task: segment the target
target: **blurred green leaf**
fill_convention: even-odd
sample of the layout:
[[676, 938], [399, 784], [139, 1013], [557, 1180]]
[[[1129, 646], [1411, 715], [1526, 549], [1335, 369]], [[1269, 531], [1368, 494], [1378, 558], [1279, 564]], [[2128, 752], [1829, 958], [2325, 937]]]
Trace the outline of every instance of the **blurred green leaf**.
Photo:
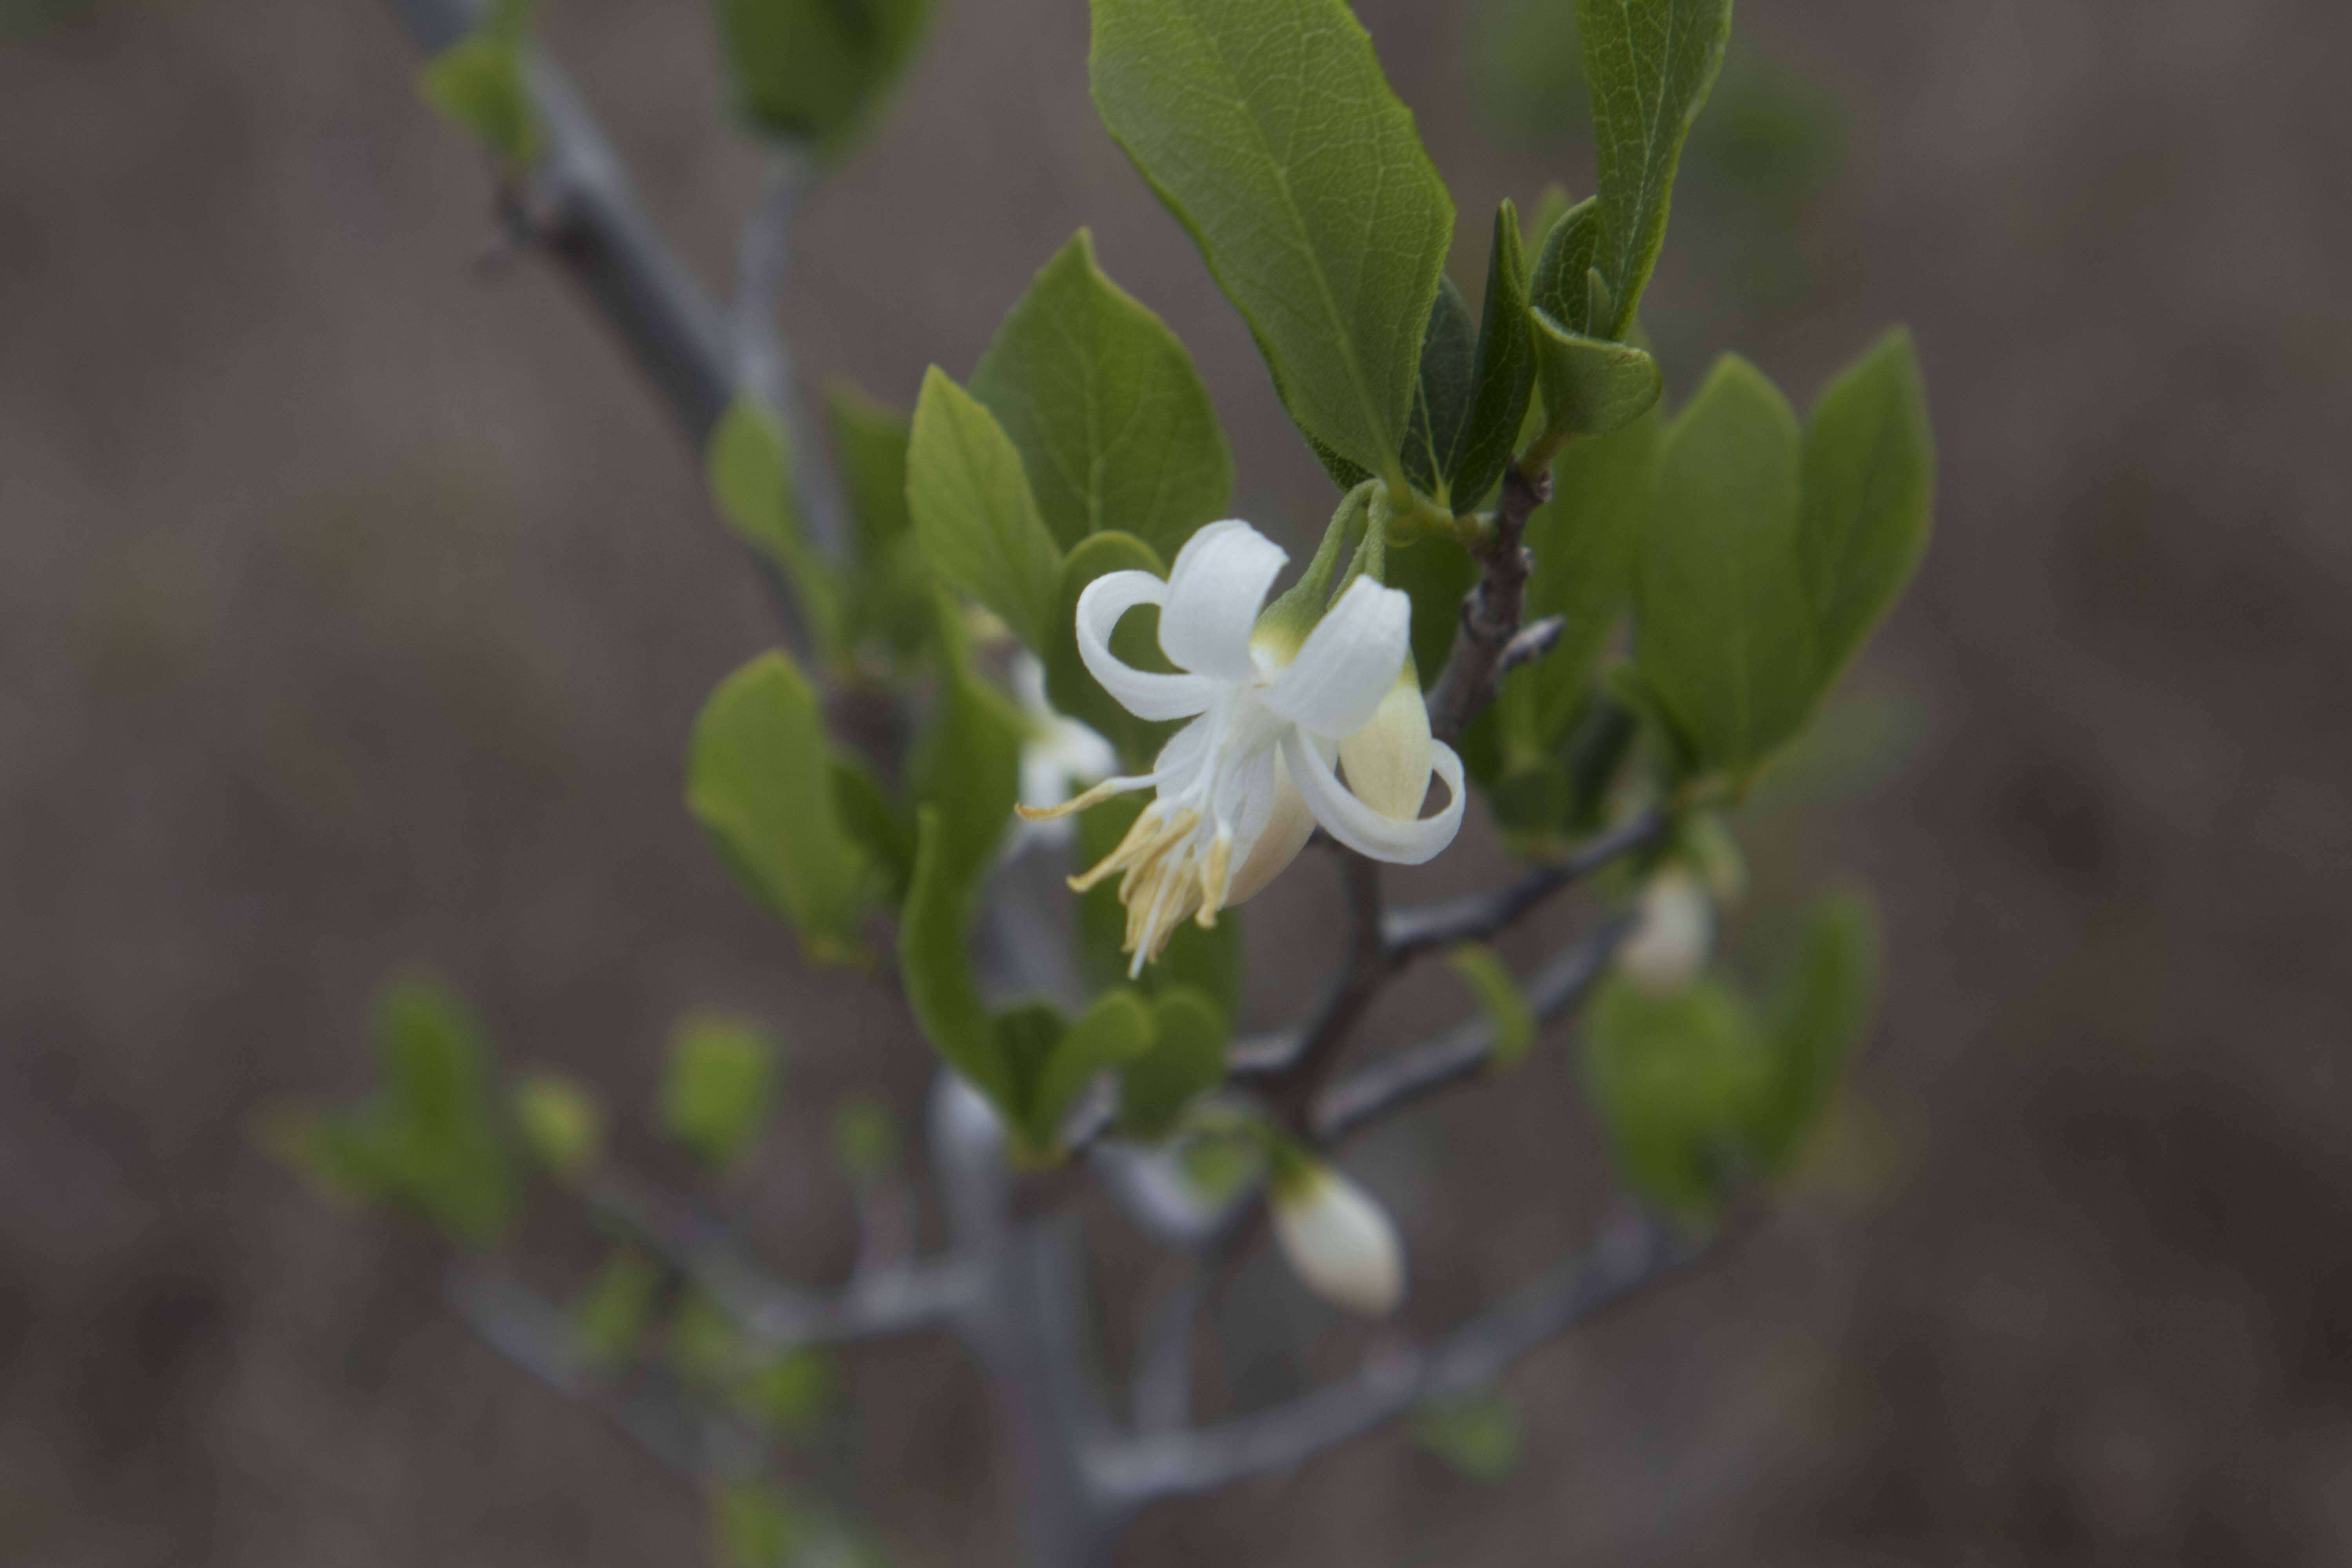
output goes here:
[[773, 1487], [763, 1482], [737, 1482], [719, 1489], [715, 1493], [716, 1531], [726, 1568], [793, 1568], [807, 1531], [798, 1504]]
[[830, 658], [842, 653], [842, 589], [831, 567], [810, 547], [800, 510], [789, 434], [775, 414], [747, 395], [738, 395], [713, 428], [705, 450], [706, 477], [717, 507], [735, 533], [771, 559], [785, 573], [810, 620], [814, 644]]
[[1314, 443], [1360, 469], [1393, 477], [1409, 420], [1421, 345], [1453, 231], [1453, 203], [1382, 73], [1367, 36], [1341, 0], [1095, 0], [1090, 79], [1101, 119], [1197, 242], [1219, 283], [1249, 324], [1293, 418]]
[[836, 749], [830, 758], [830, 777], [840, 826], [879, 877], [881, 895], [893, 911], [903, 902], [912, 877], [915, 849], [914, 825], [910, 809], [893, 797], [864, 763]]
[[1495, 1032], [1496, 1041], [1490, 1060], [1494, 1069], [1507, 1069], [1523, 1060], [1536, 1040], [1538, 1022], [1522, 989], [1494, 950], [1481, 943], [1465, 943], [1447, 950], [1447, 963], [1475, 994]]
[[723, 681], [697, 719], [688, 762], [687, 803], [740, 881], [765, 908], [793, 922], [808, 954], [820, 962], [845, 962], [857, 954], [869, 868], [843, 822], [835, 763], [814, 690], [786, 654], [772, 652], [754, 659]]
[[1407, 593], [1412, 604], [1411, 645], [1418, 677], [1424, 688], [1435, 680], [1447, 658], [1460, 623], [1463, 601], [1478, 576], [1478, 567], [1464, 546], [1448, 537], [1424, 537], [1391, 544], [1387, 552], [1383, 580], [1388, 585]]
[[1605, 324], [1595, 322], [1592, 335], [1622, 341], [1631, 327], [1664, 242], [1674, 180], [1685, 139], [1716, 79], [1731, 32], [1731, 0], [1576, 0], [1577, 19], [1594, 118], [1594, 142], [1603, 240], [1599, 267], [1612, 294], [1612, 314]]
[[877, 1100], [862, 1097], [843, 1101], [835, 1110], [834, 1130], [835, 1159], [844, 1172], [856, 1181], [870, 1182], [888, 1177], [898, 1166], [902, 1139], [898, 1118], [888, 1105]]
[[808, 142], [836, 153], [867, 129], [878, 102], [911, 58], [931, 11], [930, 0], [715, 0], [725, 64], [735, 106], [749, 126], [764, 136], [790, 142]]
[[546, 1169], [560, 1178], [572, 1181], [593, 1168], [603, 1156], [606, 1117], [594, 1093], [574, 1079], [548, 1070], [527, 1074], [513, 1093], [515, 1119], [524, 1144]]
[[1097, 264], [1090, 235], [1082, 228], [1045, 267], [1006, 319], [971, 375], [971, 394], [994, 414], [1022, 456], [1041, 516], [1065, 552], [1108, 529], [1118, 529], [1169, 557], [1202, 524], [1225, 515], [1233, 468], [1227, 443], [1188, 351], [1158, 316], [1112, 283]]
[[782, 1353], [750, 1375], [734, 1392], [732, 1403], [772, 1429], [803, 1437], [821, 1424], [835, 1402], [838, 1379], [831, 1358], [820, 1349], [804, 1348]]
[[1696, 1220], [1710, 1215], [1727, 1189], [1756, 1164], [1759, 1121], [1774, 1094], [1774, 1064], [1753, 1016], [1744, 1001], [1716, 979], [1706, 978], [1669, 997], [1650, 997], [1622, 979], [1612, 978], [1597, 995], [1585, 1025], [1585, 1079], [1597, 1113], [1608, 1131], [1620, 1171], [1637, 1190], [1667, 1208]]
[[1500, 1483], [1517, 1468], [1522, 1452], [1520, 1423], [1517, 1409], [1497, 1391], [1489, 1391], [1423, 1405], [1416, 1413], [1413, 1433], [1416, 1444], [1468, 1479], [1488, 1484]]
[[[1113, 571], [1139, 570], [1164, 578], [1168, 570], [1146, 542], [1120, 531], [1105, 531], [1087, 538], [1070, 552], [1063, 564], [1053, 645], [1045, 657], [1049, 700], [1056, 710], [1085, 723], [1111, 742], [1129, 768], [1142, 771], [1177, 726], [1138, 719], [1103, 689], [1085, 666], [1076, 641], [1076, 605], [1087, 584]], [[1174, 669], [1161, 653], [1157, 640], [1158, 608], [1150, 605], [1130, 610], [1111, 636], [1113, 653], [1134, 668], [1159, 673]]]
[[[1014, 1055], [1015, 1074], [1021, 1076], [1022, 1129], [1034, 1156], [1046, 1157], [1057, 1147], [1059, 1131], [1082, 1094], [1100, 1073], [1140, 1058], [1152, 1044], [1153, 1016], [1133, 990], [1123, 988], [1105, 993], [1066, 1028], [1058, 1030], [1044, 1055], [1031, 1063]], [[1032, 1026], [1025, 1021], [1015, 1028], [1025, 1032]]]
[[1908, 584], [1927, 546], [1935, 459], [1923, 385], [1908, 333], [1899, 329], [1889, 333], [1829, 385], [1815, 404], [1804, 438], [1801, 512], [1797, 535], [1799, 566], [1814, 620], [1819, 660], [1816, 695], [1825, 692]]
[[1121, 1075], [1120, 1123], [1130, 1135], [1151, 1141], [1163, 1138], [1175, 1130], [1185, 1110], [1199, 1097], [1222, 1084], [1226, 1070], [1225, 1048], [1230, 1033], [1228, 1016], [1209, 997], [1192, 986], [1165, 986], [1151, 1004], [1151, 1041], [1147, 1052], [1124, 1066]]
[[767, 1121], [782, 1063], [780, 1047], [762, 1028], [745, 1020], [700, 1015], [685, 1020], [674, 1034], [660, 1095], [661, 1123], [666, 1134], [691, 1150], [717, 1170], [731, 1168], [748, 1152]]
[[730, 1389], [745, 1375], [749, 1346], [735, 1322], [714, 1301], [697, 1292], [689, 1292], [679, 1303], [667, 1326], [667, 1347], [670, 1363], [681, 1380], [701, 1390], [717, 1393]]
[[474, 30], [431, 58], [418, 70], [417, 88], [425, 103], [449, 122], [475, 138], [516, 170], [535, 163], [543, 150], [544, 136], [527, 79], [528, 33], [532, 6], [529, 0], [495, 0]]
[[916, 410], [908, 452], [908, 498], [921, 551], [941, 578], [996, 613], [1032, 650], [1043, 654], [1053, 647], [1062, 556], [1038, 510], [1019, 451], [992, 412], [935, 366], [927, 373]]
[[830, 437], [853, 525], [853, 572], [844, 612], [847, 637], [855, 643], [878, 642], [902, 659], [919, 652], [929, 637], [933, 614], [932, 572], [920, 553], [907, 501], [907, 463], [910, 427], [908, 416], [842, 384], [828, 390], [826, 406]]
[[428, 982], [415, 979], [390, 986], [376, 1004], [376, 1033], [385, 1082], [385, 1095], [360, 1122], [396, 1194], [416, 1205], [455, 1237], [476, 1247], [488, 1247], [502, 1236], [518, 1214], [520, 1194], [512, 1163], [500, 1131], [491, 1049], [480, 1024], [453, 994]]
[[665, 1277], [661, 1266], [632, 1247], [617, 1248], [593, 1281], [570, 1309], [573, 1327], [583, 1353], [595, 1366], [607, 1371], [619, 1367], [631, 1358], [638, 1344]]
[[1843, 1068], [1866, 1031], [1878, 989], [1879, 947], [1875, 918], [1866, 900], [1843, 894], [1822, 899], [1811, 912], [1797, 958], [1777, 991], [1768, 1029], [1777, 1069], [1777, 1089], [1760, 1130], [1760, 1151], [1766, 1167], [1777, 1173], [1793, 1163], [1827, 1109]]

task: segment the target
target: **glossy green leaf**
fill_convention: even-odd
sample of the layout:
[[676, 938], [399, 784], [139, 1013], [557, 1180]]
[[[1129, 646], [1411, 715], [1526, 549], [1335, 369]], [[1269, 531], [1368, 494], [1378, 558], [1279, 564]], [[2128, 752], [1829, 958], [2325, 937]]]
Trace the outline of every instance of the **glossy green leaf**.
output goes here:
[[574, 1180], [593, 1167], [603, 1155], [606, 1118], [602, 1106], [592, 1091], [570, 1077], [541, 1070], [526, 1076], [514, 1090], [513, 1106], [517, 1127], [524, 1144], [547, 1170], [562, 1180]]
[[1522, 1449], [1519, 1416], [1515, 1406], [1497, 1391], [1491, 1390], [1423, 1405], [1416, 1414], [1412, 1432], [1417, 1445], [1470, 1479], [1494, 1485], [1507, 1479], [1517, 1467]]
[[1875, 920], [1868, 901], [1853, 895], [1833, 895], [1821, 900], [1810, 914], [1798, 956], [1775, 995], [1768, 1034], [1776, 1068], [1775, 1089], [1760, 1130], [1760, 1152], [1768, 1170], [1781, 1171], [1800, 1153], [1834, 1094], [1839, 1077], [1867, 1029], [1878, 990], [1879, 944]]
[[1448, 498], [1457, 514], [1477, 506], [1501, 479], [1519, 435], [1532, 393], [1536, 373], [1535, 343], [1528, 312], [1530, 280], [1515, 206], [1507, 199], [1498, 209], [1493, 233], [1474, 376], [1473, 402], [1461, 444], [1448, 470]]
[[1081, 229], [1042, 270], [1005, 321], [971, 375], [970, 393], [992, 412], [1021, 453], [1040, 513], [1064, 551], [1107, 529], [1133, 535], [1170, 558], [1199, 527], [1225, 514], [1234, 470], [1225, 438], [1188, 351], [1157, 315], [1113, 284], [1097, 266], [1088, 231]]
[[[1115, 570], [1141, 570], [1164, 578], [1168, 569], [1144, 542], [1116, 531], [1095, 534], [1072, 550], [1064, 562], [1053, 645], [1045, 658], [1048, 700], [1055, 710], [1091, 727], [1112, 742], [1129, 768], [1142, 771], [1177, 725], [1145, 721], [1130, 713], [1095, 679], [1079, 656], [1075, 635], [1076, 602], [1092, 581]], [[1110, 638], [1115, 654], [1134, 668], [1157, 672], [1172, 671], [1157, 641], [1158, 608], [1145, 605], [1129, 611]]]
[[1453, 203], [1381, 71], [1369, 38], [1341, 0], [1093, 0], [1092, 89], [1104, 122], [1199, 245], [1219, 283], [1250, 325], [1297, 424], [1319, 446], [1364, 471], [1395, 476], [1412, 405], [1420, 347], [1454, 228]]
[[1594, 336], [1622, 340], [1631, 327], [1664, 243], [1675, 171], [1686, 139], [1719, 69], [1732, 26], [1732, 0], [1576, 0], [1575, 10], [1594, 121], [1594, 144], [1603, 242], [1598, 265], [1614, 300], [1610, 319], [1592, 328]]
[[1671, 997], [1650, 997], [1620, 978], [1605, 984], [1588, 1015], [1585, 1028], [1585, 1076], [1595, 1110], [1608, 1131], [1620, 1173], [1649, 1199], [1692, 1218], [1706, 1217], [1736, 1182], [1754, 1173], [1758, 1126], [1774, 1093], [1773, 1062], [1750, 1010], [1738, 995], [1710, 977]]
[[837, 148], [865, 129], [878, 100], [911, 58], [930, 12], [930, 0], [716, 0], [722, 50], [736, 110], [750, 126], [765, 136]]
[[420, 67], [417, 81], [420, 96], [446, 121], [475, 137], [511, 167], [520, 169], [536, 162], [544, 149], [544, 133], [527, 79], [528, 27], [532, 8], [528, 0], [500, 0], [487, 9], [480, 26]]
[[732, 1167], [749, 1152], [767, 1121], [782, 1065], [778, 1043], [754, 1024], [721, 1016], [697, 1016], [684, 1021], [674, 1034], [659, 1096], [662, 1131], [720, 1171]]
[[1443, 277], [1425, 327], [1409, 425], [1402, 453], [1405, 475], [1416, 489], [1444, 505], [1448, 500], [1451, 477], [1458, 464], [1469, 432], [1475, 388], [1477, 331], [1464, 296], [1450, 277]]
[[574, 1334], [585, 1357], [594, 1365], [610, 1370], [625, 1363], [637, 1348], [664, 1279], [664, 1268], [631, 1247], [616, 1250], [593, 1282], [569, 1310]]
[[1050, 648], [1060, 581], [1061, 554], [1039, 511], [1017, 448], [992, 413], [935, 366], [927, 373], [916, 410], [908, 456], [908, 499], [921, 552], [942, 579], [995, 612], [1033, 651]]
[[789, 658], [779, 652], [761, 656], [722, 682], [698, 719], [688, 753], [687, 803], [740, 882], [769, 910], [792, 921], [811, 958], [842, 962], [856, 952], [869, 868], [845, 827], [836, 792], [834, 760], [815, 693]]
[[[1179, 926], [1158, 960], [1146, 967], [1132, 984], [1155, 999], [1182, 986], [1197, 991], [1230, 1018], [1237, 1015], [1244, 973], [1243, 911], [1229, 909], [1220, 912], [1215, 927], [1205, 931], [1189, 921]], [[1129, 957], [1122, 950], [1127, 922], [1114, 878], [1093, 888], [1077, 899], [1075, 923], [1081, 978], [1092, 988], [1128, 983]], [[1149, 797], [1141, 792], [1113, 797], [1081, 815], [1072, 853], [1073, 871], [1083, 870], [1111, 853], [1140, 814]]]
[[1799, 559], [1801, 437], [1794, 414], [1775, 386], [1746, 362], [1727, 355], [1666, 434], [1636, 579], [1637, 654], [1643, 686], [1699, 763], [1743, 782], [1808, 719], [1819, 694], [1820, 647]]
[[1023, 1092], [1024, 1129], [1033, 1151], [1043, 1155], [1055, 1148], [1060, 1129], [1086, 1089], [1101, 1073], [1139, 1059], [1150, 1050], [1153, 1040], [1153, 1016], [1135, 991], [1124, 987], [1105, 993], [1059, 1035]]
[[1490, 1060], [1496, 1069], [1505, 1069], [1522, 1061], [1536, 1041], [1538, 1023], [1529, 1002], [1510, 972], [1492, 948], [1480, 943], [1465, 943], [1447, 951], [1447, 963], [1475, 994], [1496, 1037]]
[[1927, 548], [1934, 479], [1934, 454], [1922, 381], [1908, 332], [1892, 331], [1831, 384], [1815, 403], [1805, 436], [1802, 468], [1802, 506], [1797, 539], [1799, 568], [1817, 628], [1820, 689], [1826, 690], [1906, 587]]
[[1185, 1110], [1196, 1099], [1223, 1083], [1226, 1068], [1225, 1049], [1230, 1034], [1229, 1015], [1206, 994], [1191, 985], [1165, 985], [1151, 1002], [1152, 1034], [1149, 1051], [1125, 1066], [1121, 1074], [1120, 1124], [1130, 1135], [1155, 1141], [1174, 1131]]
[[841, 588], [831, 567], [809, 546], [801, 516], [789, 436], [775, 414], [748, 396], [738, 395], [713, 427], [705, 448], [706, 479], [721, 516], [742, 540], [773, 562], [786, 574], [809, 617], [815, 645], [830, 657], [839, 652], [841, 642]]

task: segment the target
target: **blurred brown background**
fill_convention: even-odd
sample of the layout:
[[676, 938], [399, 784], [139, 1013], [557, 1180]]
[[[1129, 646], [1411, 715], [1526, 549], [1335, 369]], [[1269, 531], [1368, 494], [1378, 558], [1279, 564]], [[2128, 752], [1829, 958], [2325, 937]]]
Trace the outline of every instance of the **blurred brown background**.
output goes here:
[[[1938, 537], [1920, 582], [1834, 711], [1832, 740], [1751, 822], [1757, 941], [1807, 890], [1845, 876], [1875, 889], [1889, 934], [1890, 993], [1848, 1107], [1778, 1218], [1711, 1268], [1538, 1354], [1514, 1373], [1526, 1458], [1497, 1487], [1460, 1479], [1391, 1431], [1280, 1479], [1146, 1517], [1131, 1563], [2338, 1563], [2352, 1562], [2352, 1082], [2346, 1079], [2352, 668], [2352, 129], [2340, 88], [2352, 11], [2307, 0], [1750, 4], [1740, 26], [1758, 55], [1832, 106], [1825, 189], [1776, 207], [1690, 183], [1649, 314], [1682, 389], [1717, 345], [1748, 352], [1802, 399], [1893, 318], [1917, 330], [1942, 448]], [[770, 1017], [793, 1047], [789, 1110], [738, 1202], [772, 1257], [811, 1279], [846, 1266], [844, 1194], [823, 1153], [825, 1107], [851, 1088], [918, 1103], [924, 1054], [877, 984], [808, 973], [730, 885], [678, 805], [681, 741], [701, 698], [773, 627], [661, 405], [549, 270], [474, 265], [491, 234], [481, 163], [415, 101], [412, 47], [382, 5], [280, 0], [0, 0], [0, 1563], [35, 1564], [615, 1564], [698, 1561], [705, 1504], [614, 1432], [501, 1362], [438, 1303], [436, 1247], [394, 1221], [331, 1208], [254, 1147], [252, 1114], [275, 1097], [350, 1097], [369, 1081], [364, 1003], [386, 972], [426, 962], [480, 1005], [513, 1061], [555, 1063], [642, 1108], [675, 1017], [713, 1005]], [[1329, 503], [1205, 269], [1092, 118], [1076, 0], [952, 0], [890, 125], [813, 204], [786, 310], [801, 364], [905, 403], [929, 361], [963, 374], [1035, 265], [1087, 223], [1112, 275], [1167, 316], [1201, 359], [1236, 447], [1243, 510], [1298, 524]], [[1364, 1147], [1358, 1168], [1400, 1204], [1416, 1255], [1416, 1322], [1436, 1327], [1570, 1247], [1605, 1199], [1564, 1035], [1507, 1090], [1465, 1095]], [[758, 170], [719, 122], [700, 8], [557, 0], [543, 21], [682, 249], [718, 279]], [[980, 1383], [951, 1346], [913, 1342], [853, 1361], [861, 1500], [908, 1563], [1010, 1563], [1013, 1525]], [[1589, 167], [1509, 108], [1477, 7], [1367, 0], [1359, 7], [1466, 216]], [[1382, 1030], [1401, 1041], [1462, 1005], [1441, 977], [1405, 996]], [[1281, 893], [1302, 931], [1334, 908], [1311, 862]], [[1404, 891], [1476, 875], [1475, 853]]]

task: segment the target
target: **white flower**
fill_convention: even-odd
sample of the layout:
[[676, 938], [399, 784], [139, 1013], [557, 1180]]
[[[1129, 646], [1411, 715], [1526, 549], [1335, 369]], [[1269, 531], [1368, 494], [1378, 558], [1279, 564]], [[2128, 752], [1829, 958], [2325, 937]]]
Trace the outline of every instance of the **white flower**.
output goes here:
[[1369, 1317], [1385, 1316], [1395, 1310], [1404, 1293], [1405, 1275], [1402, 1244], [1389, 1215], [1368, 1193], [1327, 1164], [1303, 1163], [1274, 1183], [1269, 1197], [1276, 1240], [1296, 1273], [1318, 1295], [1347, 1310]]
[[[1247, 900], [1294, 858], [1318, 822], [1342, 844], [1380, 860], [1415, 865], [1436, 856], [1456, 835], [1465, 803], [1462, 764], [1453, 750], [1430, 739], [1417, 691], [1403, 691], [1411, 605], [1405, 594], [1360, 576], [1301, 640], [1284, 625], [1260, 625], [1260, 609], [1287, 555], [1245, 522], [1234, 519], [1203, 527], [1182, 547], [1166, 581], [1141, 571], [1113, 572], [1091, 582], [1076, 604], [1076, 644], [1088, 670], [1124, 707], [1147, 721], [1193, 720], [1164, 746], [1149, 774], [1110, 779], [1045, 816], [1077, 810], [1119, 793], [1151, 788], [1158, 794], [1115, 851], [1071, 885], [1080, 891], [1118, 873], [1135, 975], [1189, 915], [1208, 928], [1221, 909]], [[1109, 649], [1111, 632], [1130, 608], [1160, 605], [1160, 646], [1181, 673], [1145, 673], [1120, 661]], [[1360, 765], [1379, 777], [1376, 790], [1350, 791], [1333, 766], [1378, 713], [1382, 716]], [[1433, 768], [1450, 794], [1443, 813], [1424, 821], [1417, 814]]]
[[1670, 996], [1688, 987], [1704, 969], [1711, 952], [1715, 921], [1714, 903], [1698, 877], [1686, 868], [1673, 864], [1654, 874], [1638, 895], [1635, 930], [1616, 950], [1617, 967], [1641, 991], [1654, 996]]
[[[1110, 742], [1090, 727], [1053, 709], [1047, 696], [1044, 666], [1034, 656], [1023, 649], [1013, 655], [1007, 672], [1027, 727], [1020, 752], [1018, 804], [1034, 813], [1048, 813], [1066, 803], [1075, 794], [1115, 773], [1118, 755]], [[1013, 846], [1014, 853], [1030, 843], [1061, 844], [1070, 837], [1071, 825], [1058, 817], [1032, 817]]]

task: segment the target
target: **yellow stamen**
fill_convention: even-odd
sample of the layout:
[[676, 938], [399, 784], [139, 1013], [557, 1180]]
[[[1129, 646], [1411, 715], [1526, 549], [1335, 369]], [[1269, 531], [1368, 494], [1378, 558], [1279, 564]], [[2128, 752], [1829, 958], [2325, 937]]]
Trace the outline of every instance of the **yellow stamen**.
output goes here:
[[1113, 796], [1143, 786], [1132, 780], [1121, 777], [1104, 781], [1055, 806], [1039, 808], [1018, 803], [1014, 810], [1025, 820], [1034, 822], [1055, 820], [1077, 813]]
[[1214, 837], [1201, 878], [1202, 905], [1195, 920], [1202, 930], [1214, 930], [1217, 915], [1224, 905], [1231, 887], [1234, 844], [1230, 831], [1221, 829]]
[[1083, 874], [1068, 879], [1068, 885], [1074, 891], [1086, 892], [1109, 876], [1125, 868], [1144, 850], [1159, 832], [1163, 815], [1161, 805], [1156, 801], [1146, 807], [1120, 842], [1108, 857]]

